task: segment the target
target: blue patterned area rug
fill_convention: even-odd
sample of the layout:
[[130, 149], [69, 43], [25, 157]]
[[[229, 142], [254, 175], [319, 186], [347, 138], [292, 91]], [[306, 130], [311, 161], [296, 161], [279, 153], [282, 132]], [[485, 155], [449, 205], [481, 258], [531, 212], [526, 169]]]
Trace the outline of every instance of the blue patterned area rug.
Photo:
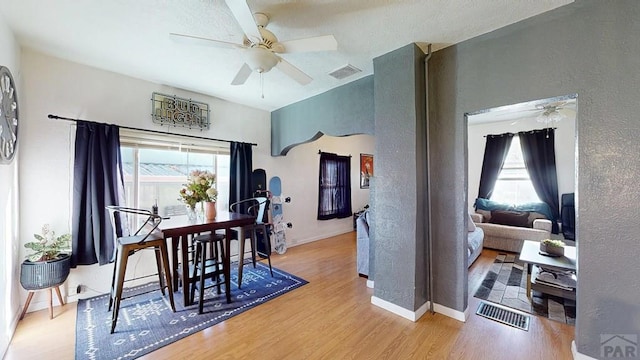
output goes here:
[[237, 288], [237, 266], [232, 265], [231, 288], [232, 303], [226, 304], [223, 285], [222, 294], [218, 295], [215, 288], [207, 289], [205, 296], [204, 314], [199, 315], [197, 302], [185, 308], [182, 303], [182, 296], [180, 292], [174, 293], [176, 312], [171, 311], [168, 297], [163, 297], [156, 282], [135, 288], [130, 291], [142, 291], [157, 288], [153, 291], [122, 301], [115, 333], [110, 335], [111, 314], [108, 310], [109, 294], [79, 300], [77, 307], [76, 338], [76, 346], [75, 355], [76, 359], [134, 359], [230, 318], [286, 293], [307, 283], [307, 281], [275, 268], [271, 277], [268, 266], [259, 263], [255, 269], [250, 265], [244, 267], [242, 290]]

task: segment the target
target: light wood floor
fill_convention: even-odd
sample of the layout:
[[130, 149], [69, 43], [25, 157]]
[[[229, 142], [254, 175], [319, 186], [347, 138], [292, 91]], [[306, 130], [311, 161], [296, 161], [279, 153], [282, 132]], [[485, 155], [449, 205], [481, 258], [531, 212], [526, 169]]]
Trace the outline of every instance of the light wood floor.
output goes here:
[[[141, 359], [493, 359], [572, 359], [570, 344], [574, 337], [574, 327], [538, 317], [533, 316], [529, 332], [521, 331], [475, 315], [478, 301], [473, 294], [494, 260], [496, 252], [485, 249], [469, 272], [469, 307], [470, 317], [465, 324], [439, 314], [427, 314], [414, 323], [370, 304], [373, 291], [366, 287], [366, 279], [357, 276], [355, 261], [355, 232], [291, 248], [285, 254], [272, 256], [274, 266], [306, 279], [309, 284], [277, 298], [219, 324], [155, 351]], [[55, 319], [49, 321], [47, 310], [27, 314], [20, 322], [4, 360], [53, 358], [60, 359], [74, 359], [76, 304], [72, 304], [54, 308]]]

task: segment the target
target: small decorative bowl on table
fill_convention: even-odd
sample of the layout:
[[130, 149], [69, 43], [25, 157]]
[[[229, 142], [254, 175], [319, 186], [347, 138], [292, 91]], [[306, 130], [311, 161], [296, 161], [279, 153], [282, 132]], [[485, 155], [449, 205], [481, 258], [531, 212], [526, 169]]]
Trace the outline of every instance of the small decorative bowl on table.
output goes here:
[[559, 257], [564, 256], [564, 248], [565, 244], [562, 240], [557, 240], [545, 239], [540, 242], [540, 254], [543, 255], [555, 257]]

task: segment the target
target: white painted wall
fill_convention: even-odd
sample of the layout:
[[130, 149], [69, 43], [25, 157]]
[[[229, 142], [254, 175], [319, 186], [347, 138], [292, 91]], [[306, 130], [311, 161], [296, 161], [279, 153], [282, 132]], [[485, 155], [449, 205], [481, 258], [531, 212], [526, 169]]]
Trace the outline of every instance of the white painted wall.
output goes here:
[[[19, 290], [19, 257], [18, 198], [19, 193], [18, 176], [19, 153], [17, 154], [11, 164], [0, 164], [0, 310], [0, 358], [4, 355], [16, 326], [20, 303]], [[20, 50], [12, 32], [0, 13], [0, 66], [5, 66], [11, 71], [18, 93], [19, 106], [23, 106], [22, 95], [22, 75], [20, 67]], [[22, 136], [19, 129], [18, 152], [20, 151]]]
[[[514, 133], [522, 131], [545, 128], [543, 124], [539, 122], [534, 117], [507, 121], [470, 125], [468, 127], [468, 205], [469, 211], [473, 211], [474, 202], [477, 197], [486, 140], [485, 136], [489, 134], [500, 134], [509, 132]], [[552, 125], [555, 127], [555, 146], [559, 196], [564, 193], [574, 192], [575, 184], [575, 117], [565, 119]]]
[[[22, 234], [34, 234], [46, 222], [60, 233], [71, 231], [73, 152], [73, 127], [71, 122], [47, 119], [48, 114], [148, 129], [165, 130], [152, 122], [150, 117], [151, 95], [154, 91], [193, 99], [210, 104], [212, 124], [211, 129], [205, 132], [176, 129], [170, 131], [220, 139], [257, 143], [253, 150], [253, 167], [266, 169], [268, 179], [276, 175], [282, 177], [283, 193], [292, 198], [292, 202], [284, 206], [285, 218], [295, 226], [287, 232], [287, 242], [291, 246], [354, 230], [351, 219], [316, 221], [318, 164], [318, 150], [353, 155], [352, 171], [354, 211], [368, 203], [368, 190], [359, 190], [358, 157], [360, 152], [373, 153], [373, 137], [363, 135], [343, 138], [324, 137], [315, 142], [292, 149], [286, 157], [270, 157], [270, 116], [268, 112], [210, 97], [136, 79], [51, 57], [29, 50], [23, 50], [24, 87], [26, 91], [22, 130], [23, 142], [20, 172], [22, 189], [20, 230]], [[75, 287], [79, 284], [86, 285], [91, 290], [79, 296], [91, 296], [109, 291], [112, 266], [91, 265], [73, 269], [63, 291], [71, 290], [70, 300], [76, 300]], [[133, 259], [136, 276], [155, 267], [151, 256], [143, 260]], [[29, 310], [45, 307], [42, 295]], [[21, 243], [29, 241], [29, 236], [21, 238]]]
[[287, 233], [287, 241], [291, 246], [312, 241], [347, 232], [353, 231], [353, 218], [320, 221], [316, 220], [318, 203], [319, 150], [344, 155], [351, 155], [352, 208], [354, 212], [359, 210], [369, 203], [369, 189], [360, 189], [359, 159], [360, 153], [374, 154], [374, 137], [367, 135], [358, 135], [346, 137], [333, 137], [325, 135], [313, 142], [300, 145], [290, 150], [286, 156], [276, 158], [276, 165], [273, 174], [267, 168], [267, 176], [279, 175], [283, 178], [283, 195], [292, 197], [292, 203], [284, 205], [283, 209], [286, 220], [292, 222], [294, 226]]

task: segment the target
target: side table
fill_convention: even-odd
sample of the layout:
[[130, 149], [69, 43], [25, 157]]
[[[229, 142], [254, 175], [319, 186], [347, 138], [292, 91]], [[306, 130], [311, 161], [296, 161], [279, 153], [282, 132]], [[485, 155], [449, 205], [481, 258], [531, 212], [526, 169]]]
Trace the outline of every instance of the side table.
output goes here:
[[540, 292], [575, 300], [575, 290], [565, 290], [555, 287], [535, 282], [532, 278], [533, 265], [537, 265], [540, 267], [562, 271], [576, 271], [576, 248], [572, 246], [564, 246], [564, 256], [556, 257], [545, 256], [540, 254], [540, 242], [537, 241], [525, 240], [518, 258], [527, 265], [527, 295], [530, 299], [532, 289]]

